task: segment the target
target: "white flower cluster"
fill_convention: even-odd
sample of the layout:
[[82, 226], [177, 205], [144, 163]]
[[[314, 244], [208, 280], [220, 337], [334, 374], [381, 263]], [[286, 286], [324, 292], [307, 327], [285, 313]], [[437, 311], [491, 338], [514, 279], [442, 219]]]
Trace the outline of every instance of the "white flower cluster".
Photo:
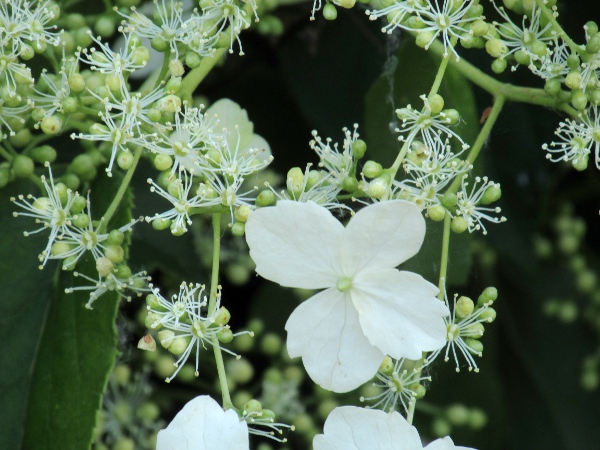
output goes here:
[[109, 233], [99, 231], [103, 222], [94, 225], [89, 200], [70, 190], [62, 183], [55, 184], [49, 164], [45, 164], [49, 169], [49, 180], [42, 176], [41, 181], [47, 196], [37, 197], [30, 195], [10, 199], [18, 206], [27, 212], [13, 212], [14, 217], [24, 216], [33, 218], [42, 227], [29, 232], [24, 232], [25, 236], [49, 230], [49, 238], [45, 248], [39, 256], [41, 270], [50, 259], [62, 260], [62, 269], [72, 271], [83, 255], [89, 252], [95, 261], [98, 274], [97, 280], [76, 272], [75, 276], [80, 276], [93, 283], [92, 286], [79, 286], [66, 289], [67, 294], [79, 290], [91, 290], [90, 298], [85, 307], [91, 308], [91, 304], [101, 295], [108, 290], [115, 290], [125, 297], [124, 292], [128, 289], [140, 294], [146, 290], [145, 286], [148, 279], [144, 272], [133, 275], [127, 266], [121, 264], [124, 258], [124, 252], [121, 246], [124, 239], [124, 233], [130, 230], [135, 221]]
[[208, 306], [208, 298], [203, 296], [205, 285], [182, 283], [178, 294], [169, 299], [164, 298], [156, 288], [152, 288], [152, 294], [148, 295], [146, 299], [148, 311], [146, 322], [147, 327], [153, 330], [159, 330], [158, 337], [161, 345], [179, 358], [174, 364], [176, 368], [175, 372], [164, 381], [169, 382], [173, 379], [193, 352], [195, 353], [195, 375], [199, 376], [199, 367], [200, 349], [209, 346], [218, 346], [221, 350], [240, 358], [236, 354], [229, 350], [220, 346], [219, 342], [229, 342], [236, 336], [247, 332], [233, 334], [227, 324], [229, 320], [230, 315], [226, 308], [220, 306], [221, 296], [220, 287], [216, 295], [214, 308], [210, 311], [206, 311]]
[[370, 20], [376, 20], [381, 17], [387, 17], [388, 24], [382, 28], [382, 32], [390, 34], [395, 30], [399, 28], [417, 33], [422, 46], [427, 50], [434, 40], [441, 38], [445, 49], [445, 57], [450, 50], [459, 60], [460, 58], [455, 49], [456, 43], [465, 33], [469, 33], [471, 23], [480, 19], [481, 15], [473, 15], [469, 13], [479, 2], [474, 0], [466, 0], [457, 2], [453, 0], [430, 1], [426, 0], [401, 0], [379, 9], [365, 11]]
[[157, 133], [154, 139], [146, 143], [146, 148], [152, 153], [156, 154], [155, 165], [160, 157], [164, 169], [171, 168], [164, 187], [149, 179], [152, 191], [157, 193], [170, 202], [173, 207], [166, 211], [147, 218], [158, 229], [170, 228], [173, 234], [180, 235], [186, 232], [191, 222], [190, 212], [195, 208], [229, 208], [233, 221], [233, 210], [241, 206], [252, 209], [254, 200], [252, 194], [254, 189], [243, 192], [245, 181], [253, 174], [265, 168], [272, 160], [269, 147], [265, 140], [253, 133], [253, 125], [248, 119], [246, 112], [233, 102], [227, 99], [222, 99], [215, 103], [203, 115], [198, 108], [187, 108], [185, 104], [183, 109], [176, 112], [174, 124], [168, 124], [167, 130]]

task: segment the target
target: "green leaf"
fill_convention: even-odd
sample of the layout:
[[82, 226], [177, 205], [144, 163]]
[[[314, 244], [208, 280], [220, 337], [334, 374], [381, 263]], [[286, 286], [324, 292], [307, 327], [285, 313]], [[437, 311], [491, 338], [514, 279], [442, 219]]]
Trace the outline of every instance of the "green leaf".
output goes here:
[[0, 338], [3, 346], [0, 355], [0, 403], [4, 412], [0, 416], [0, 449], [14, 449], [19, 448], [23, 433], [23, 423], [25, 416], [33, 360], [35, 356], [46, 311], [52, 292], [52, 283], [53, 271], [47, 269], [43, 271], [38, 270], [39, 262], [37, 256], [45, 246], [46, 239], [44, 234], [34, 234], [26, 238], [23, 234], [24, 229], [35, 230], [36, 224], [12, 217], [12, 212], [18, 209], [8, 200], [12, 196], [27, 193], [32, 185], [22, 181], [10, 185], [1, 191], [0, 204], [0, 284], [2, 288], [2, 295], [0, 299]]
[[[90, 449], [97, 413], [101, 404], [102, 394], [117, 354], [117, 337], [114, 323], [119, 302], [118, 294], [111, 292], [105, 293], [93, 305], [93, 310], [86, 309], [85, 305], [89, 297], [89, 291], [76, 291], [72, 294], [64, 294], [64, 288], [91, 284], [69, 272], [61, 272], [47, 314], [45, 327], [39, 341], [39, 348], [34, 368], [25, 426], [25, 438], [23, 448], [39, 450], [48, 449]], [[105, 211], [120, 183], [121, 177], [108, 178], [104, 175], [93, 183], [92, 212], [95, 218]], [[119, 225], [127, 223], [131, 218], [131, 197], [126, 195], [112, 222]], [[77, 267], [77, 271], [91, 275], [95, 273], [94, 259], [88, 255]]]
[[[388, 167], [392, 164], [400, 151], [401, 145], [394, 130], [401, 124], [394, 111], [409, 104], [416, 108], [420, 108], [424, 102], [418, 96], [428, 93], [436, 75], [440, 61], [407, 39], [400, 47], [397, 55], [388, 60], [381, 76], [372, 86], [367, 96], [365, 117], [367, 150], [366, 158], [374, 160]], [[446, 108], [456, 108], [464, 121], [454, 129], [468, 144], [473, 144], [479, 131], [478, 117], [474, 97], [469, 84], [464, 77], [450, 67], [446, 70], [439, 92], [444, 98]], [[425, 241], [419, 253], [401, 267], [403, 269], [417, 272], [434, 283], [439, 275], [443, 224], [428, 220]], [[470, 250], [471, 235], [467, 233], [457, 235], [452, 233], [450, 245], [448, 283], [455, 285], [462, 285], [466, 283], [471, 263], [471, 254]]]

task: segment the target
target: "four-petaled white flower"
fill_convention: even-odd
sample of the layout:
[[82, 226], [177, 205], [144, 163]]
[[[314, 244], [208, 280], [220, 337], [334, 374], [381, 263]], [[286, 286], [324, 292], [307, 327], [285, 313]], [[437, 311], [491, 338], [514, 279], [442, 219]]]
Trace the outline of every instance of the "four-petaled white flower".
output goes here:
[[199, 396], [186, 404], [169, 425], [158, 433], [156, 450], [212, 450], [216, 449], [239, 450], [249, 450], [248, 428], [246, 422], [240, 419], [234, 410], [224, 411], [215, 400], [208, 396]]
[[320, 434], [315, 437], [313, 443], [314, 450], [418, 450], [422, 449], [429, 450], [474, 450], [469, 448], [455, 445], [450, 437], [435, 440], [424, 448], [417, 430], [407, 422], [405, 418], [397, 412], [386, 413], [380, 410], [368, 409], [351, 406], [335, 408], [329, 415], [324, 426], [324, 434]]
[[313, 380], [324, 388], [337, 392], [346, 392], [356, 388], [373, 377], [386, 355], [398, 358], [420, 359], [423, 351], [434, 351], [446, 343], [444, 316], [450, 315], [448, 309], [437, 299], [438, 289], [419, 275], [394, 268], [417, 253], [424, 239], [425, 221], [415, 205], [399, 199], [371, 205], [358, 212], [345, 228], [327, 209], [312, 202], [281, 201], [274, 207], [257, 210], [251, 214], [246, 225], [246, 237], [258, 274], [283, 286], [310, 289], [325, 289], [297, 307], [286, 323], [288, 351], [291, 357], [302, 357], [305, 368]]

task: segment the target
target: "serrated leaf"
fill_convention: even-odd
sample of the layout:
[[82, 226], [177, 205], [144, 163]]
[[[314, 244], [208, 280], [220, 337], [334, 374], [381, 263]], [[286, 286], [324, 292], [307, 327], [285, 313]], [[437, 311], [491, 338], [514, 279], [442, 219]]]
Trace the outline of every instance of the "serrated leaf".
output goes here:
[[[383, 74], [372, 86], [367, 96], [365, 120], [366, 124], [366, 140], [368, 147], [366, 158], [375, 160], [388, 167], [393, 163], [401, 148], [395, 129], [401, 124], [394, 111], [409, 104], [418, 109], [423, 103], [419, 96], [428, 93], [436, 75], [440, 61], [434, 56], [417, 47], [408, 38], [401, 45], [396, 56], [388, 60]], [[456, 108], [464, 121], [454, 129], [467, 143], [473, 144], [479, 131], [478, 117], [474, 97], [467, 80], [450, 67], [446, 71], [439, 92], [444, 98], [446, 108]], [[419, 253], [405, 264], [402, 269], [418, 272], [431, 282], [436, 282], [439, 275], [443, 225], [428, 220], [426, 239]], [[471, 235], [466, 234], [451, 236], [448, 279], [448, 283], [454, 285], [462, 285], [466, 283], [471, 263]]]
[[[118, 294], [111, 292], [106, 293], [93, 303], [93, 310], [86, 309], [85, 305], [89, 297], [89, 291], [76, 291], [72, 294], [65, 294], [65, 288], [90, 283], [68, 272], [60, 272], [48, 311], [45, 327], [40, 337], [39, 348], [34, 367], [25, 426], [24, 449], [86, 449], [91, 447], [93, 431], [105, 386], [117, 354], [117, 342], [115, 321], [119, 300]], [[103, 175], [92, 184], [92, 213], [95, 218], [105, 211], [120, 183], [121, 177], [108, 178]], [[131, 220], [131, 196], [126, 195], [111, 223], [122, 225]], [[77, 271], [91, 275], [95, 273], [95, 265], [92, 256], [86, 256], [77, 267]]]

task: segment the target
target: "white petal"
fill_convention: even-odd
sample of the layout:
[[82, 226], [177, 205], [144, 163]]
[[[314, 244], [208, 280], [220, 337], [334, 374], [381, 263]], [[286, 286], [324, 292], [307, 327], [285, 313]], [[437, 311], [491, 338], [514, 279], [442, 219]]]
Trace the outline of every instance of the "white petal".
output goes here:
[[207, 118], [217, 117], [218, 123], [215, 127], [215, 132], [221, 133], [223, 128], [227, 128], [227, 140], [229, 147], [232, 151], [239, 147], [239, 151], [248, 148], [251, 139], [253, 134], [253, 124], [249, 119], [246, 109], [241, 108], [239, 104], [229, 99], [223, 98], [211, 105], [207, 110], [205, 114]]
[[186, 404], [169, 425], [158, 433], [156, 450], [213, 450], [219, 448], [231, 450], [249, 450], [249, 442], [247, 425], [245, 421], [241, 421], [236, 413], [232, 410], [224, 411], [218, 403], [209, 396], [198, 396]]
[[285, 327], [288, 332], [287, 346], [289, 355], [293, 357], [301, 356], [305, 367], [312, 380], [324, 388], [336, 392], [347, 392], [370, 380], [376, 373], [385, 355], [369, 343], [360, 326], [357, 313], [348, 295], [342, 293], [335, 288], [330, 288], [313, 296], [294, 310], [287, 322]]
[[438, 350], [446, 344], [446, 327], [443, 317], [449, 316], [449, 311], [443, 302], [434, 297], [439, 293], [439, 289], [419, 275], [409, 272], [392, 269], [375, 271], [361, 272], [353, 281], [353, 286], [350, 293], [355, 306], [358, 311], [362, 328], [369, 341], [383, 352], [397, 359], [403, 357], [414, 360], [421, 359], [421, 352]]
[[263, 162], [267, 161], [272, 155], [270, 146], [266, 140], [261, 136], [254, 133], [248, 144], [248, 148], [253, 149], [259, 150], [258, 159]]
[[401, 200], [393, 200], [370, 205], [359, 211], [350, 221], [345, 230], [341, 246], [342, 267], [346, 276], [351, 276], [366, 268], [370, 270], [378, 268], [394, 268], [416, 254], [422, 245], [425, 233], [425, 221], [417, 206], [409, 202]]
[[474, 449], [461, 446], [455, 446], [451, 438], [447, 436], [447, 437], [440, 439], [434, 441], [425, 447], [426, 450], [474, 450]]
[[250, 214], [245, 229], [246, 240], [250, 248], [250, 255], [256, 264], [256, 272], [263, 277], [284, 286], [311, 289], [327, 288], [336, 285], [341, 271], [339, 263], [339, 244], [343, 231], [343, 225], [332, 216], [328, 210], [312, 202], [303, 203], [290, 201], [279, 201], [276, 206], [258, 209]]
[[324, 425], [324, 435], [317, 435], [313, 442], [314, 450], [417, 450], [423, 448], [417, 431], [397, 412], [386, 413], [379, 410], [362, 408], [351, 406], [337, 407], [331, 412]]

